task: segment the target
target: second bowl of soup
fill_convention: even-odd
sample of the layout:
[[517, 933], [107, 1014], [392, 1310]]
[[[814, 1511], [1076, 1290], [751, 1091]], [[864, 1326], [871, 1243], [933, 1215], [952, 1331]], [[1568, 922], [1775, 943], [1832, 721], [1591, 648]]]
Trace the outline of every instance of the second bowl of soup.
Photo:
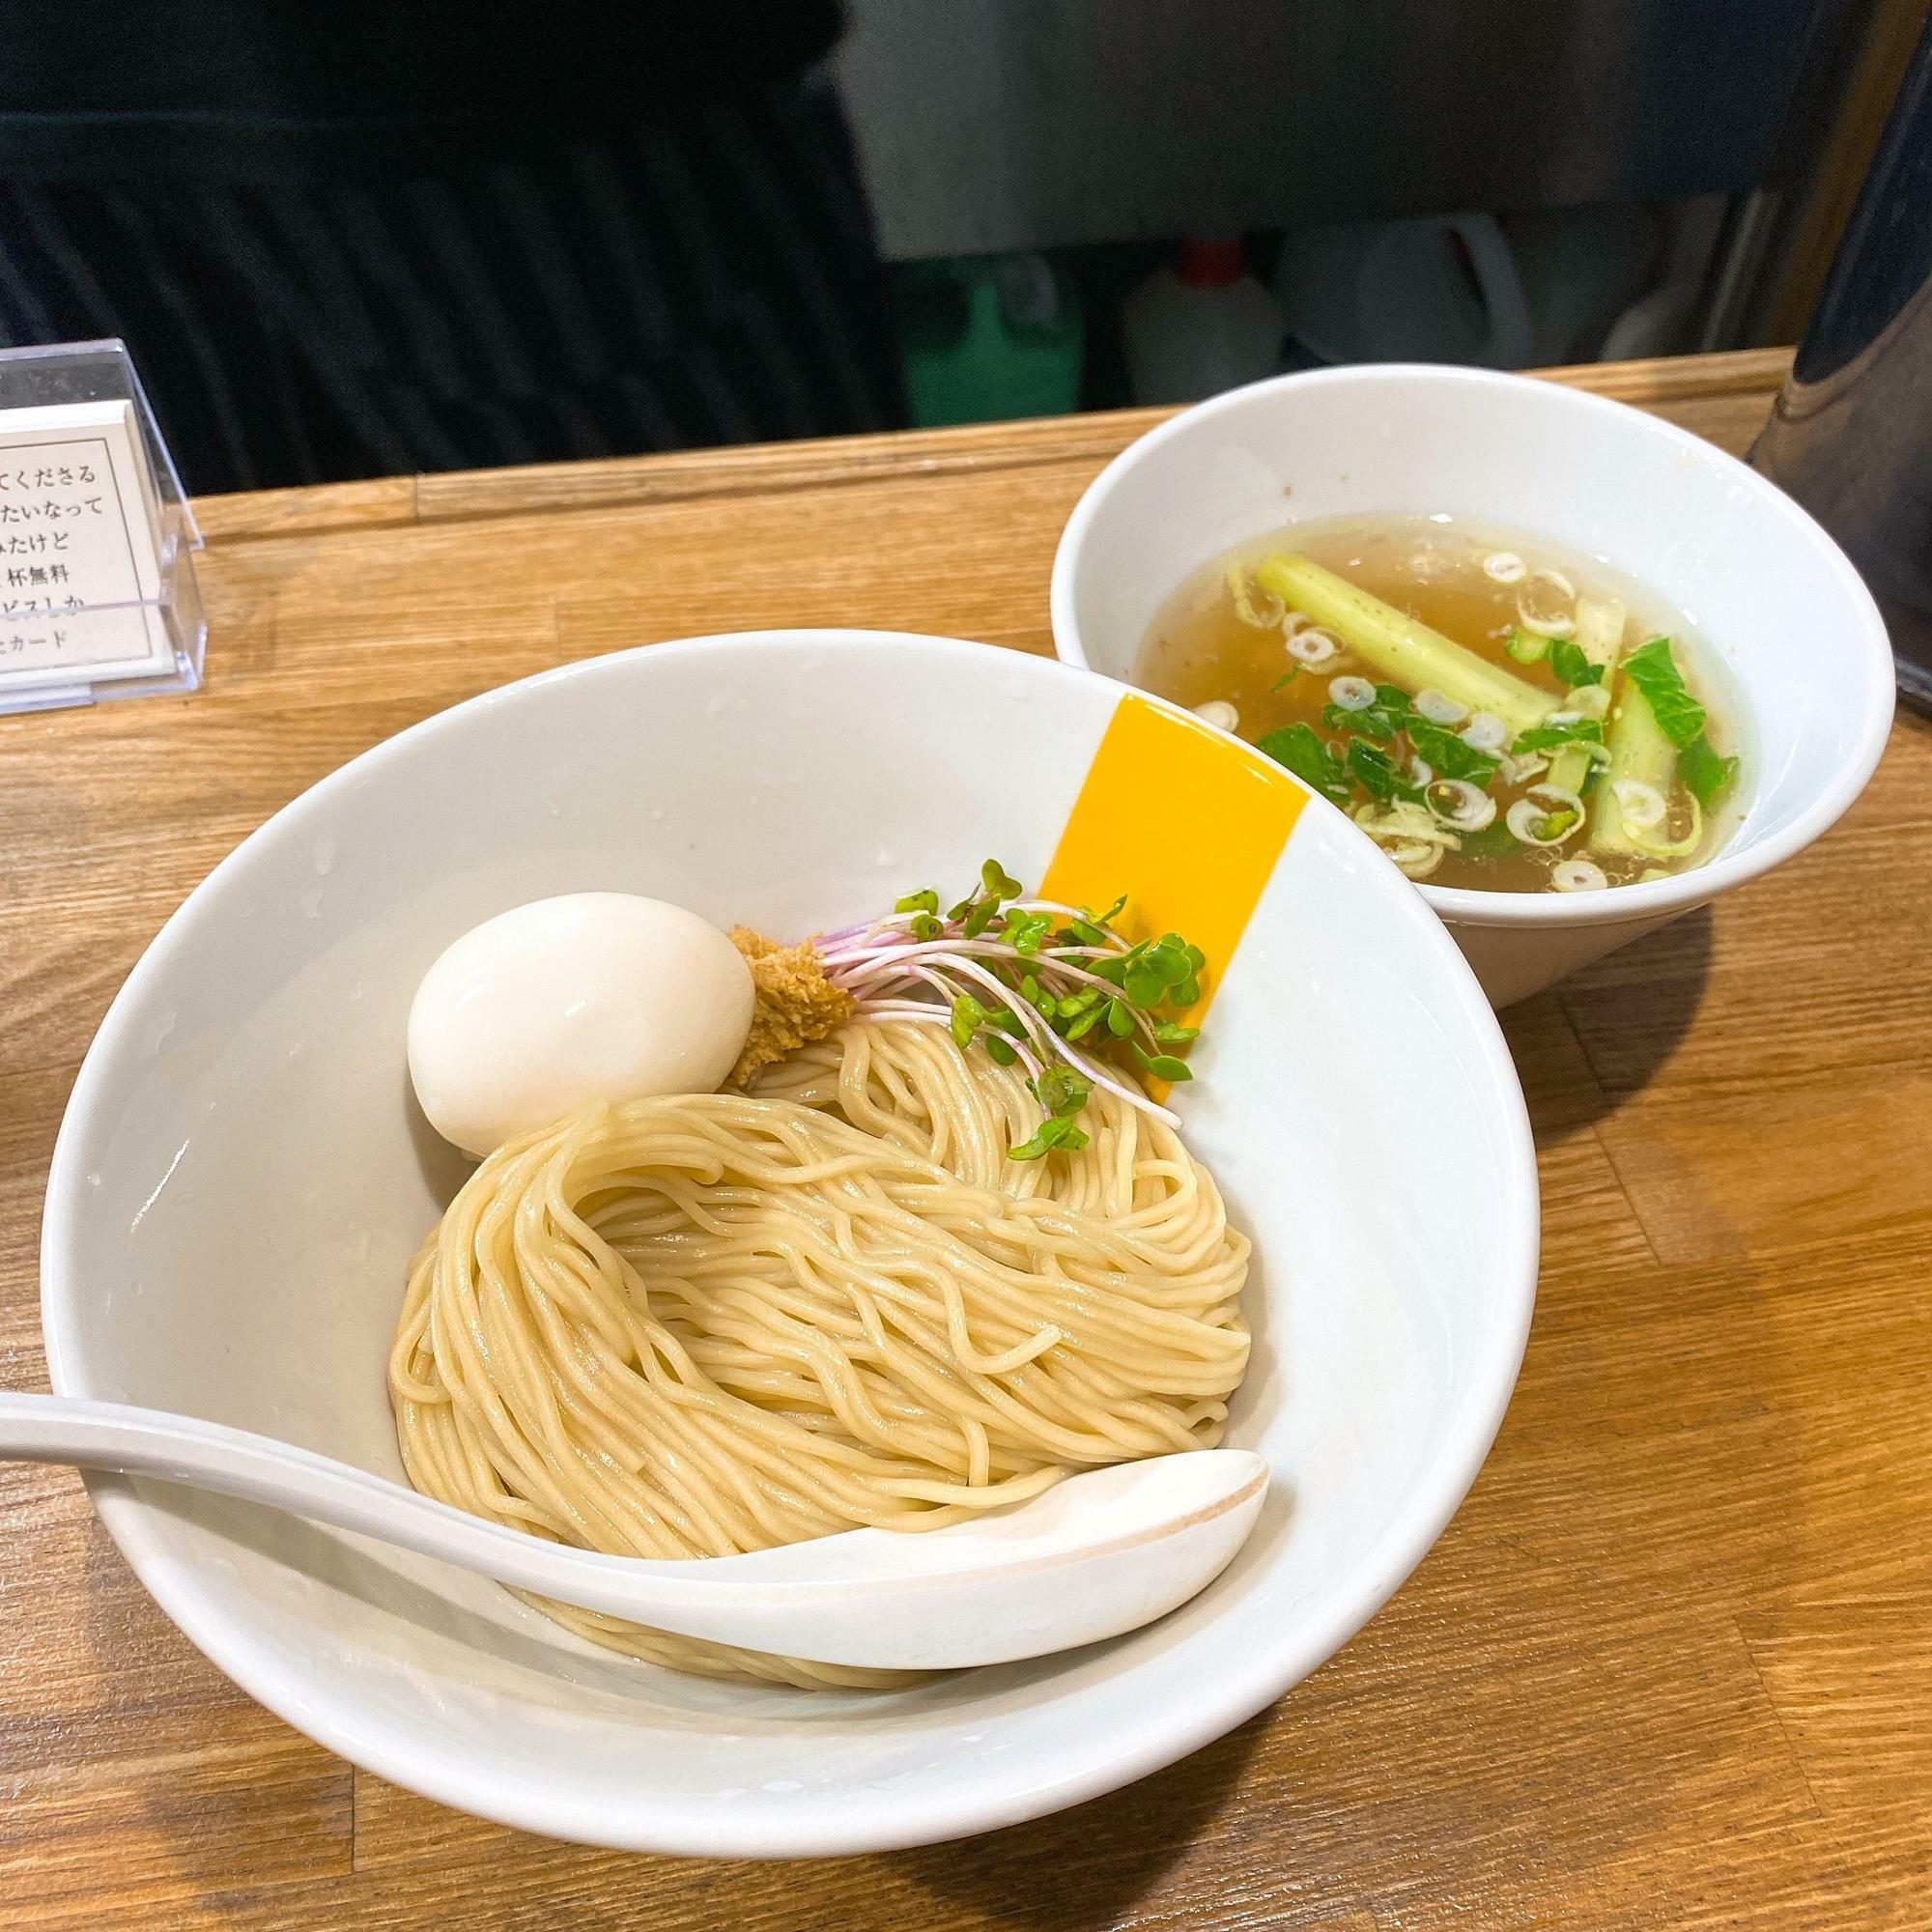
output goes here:
[[1700, 440], [1637, 411], [1536, 380], [1452, 368], [1387, 365], [1297, 375], [1233, 392], [1182, 413], [1130, 446], [1091, 485], [1064, 533], [1052, 580], [1055, 644], [1062, 658], [1151, 688], [1261, 747], [1358, 825], [1447, 922], [1497, 1005], [1507, 1004], [1792, 855], [1829, 826], [1861, 791], [1882, 749], [1891, 711], [1891, 666], [1883, 625], [1857, 574], [1824, 532], [1775, 487]]

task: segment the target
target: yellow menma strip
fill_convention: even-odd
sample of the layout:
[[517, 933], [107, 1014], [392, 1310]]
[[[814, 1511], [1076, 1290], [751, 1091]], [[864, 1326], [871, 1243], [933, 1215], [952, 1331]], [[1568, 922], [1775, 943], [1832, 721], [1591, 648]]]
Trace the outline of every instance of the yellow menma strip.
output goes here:
[[1176, 930], [1204, 951], [1210, 964], [1191, 1024], [1209, 1003], [1308, 797], [1288, 774], [1260, 753], [1237, 747], [1197, 721], [1124, 694], [1102, 738], [1041, 885], [1041, 896], [1104, 909], [1124, 889], [1132, 895], [1118, 927], [1132, 940]]

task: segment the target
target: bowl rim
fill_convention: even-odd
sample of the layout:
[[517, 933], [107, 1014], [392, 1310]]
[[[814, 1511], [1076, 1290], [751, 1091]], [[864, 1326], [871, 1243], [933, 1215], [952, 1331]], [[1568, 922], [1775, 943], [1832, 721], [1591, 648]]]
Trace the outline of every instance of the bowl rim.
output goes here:
[[[1540, 1247], [1540, 1201], [1533, 1138], [1520, 1080], [1492, 1009], [1447, 931], [1417, 904], [1413, 930], [1445, 974], [1444, 1022], [1460, 1011], [1499, 1167], [1505, 1222], [1490, 1285], [1496, 1316], [1447, 1425], [1443, 1449], [1424, 1469], [1365, 1559], [1356, 1585], [1320, 1621], [1301, 1624], [1293, 1641], [1233, 1659], [1196, 1701], [1129, 1711], [1100, 1738], [1068, 1738], [1044, 1771], [904, 1793], [845, 1791], [833, 1808], [617, 1794], [590, 1803], [549, 1787], [539, 1769], [510, 1768], [412, 1732], [375, 1698], [358, 1706], [316, 1701], [245, 1602], [231, 1604], [196, 1564], [169, 1549], [159, 1524], [166, 1515], [121, 1475], [85, 1473], [94, 1507], [130, 1568], [167, 1616], [211, 1662], [268, 1710], [351, 1764], [440, 1803], [513, 1828], [605, 1848], [686, 1856], [769, 1858], [860, 1854], [945, 1841], [1033, 1819], [1103, 1795], [1171, 1764], [1247, 1721], [1339, 1650], [1378, 1612], [1428, 1553], [1467, 1493], [1492, 1446], [1514, 1390], [1533, 1314]], [[981, 666], [993, 645], [887, 631], [818, 627], [719, 634], [654, 643], [574, 661], [469, 697], [377, 743], [288, 801], [219, 861], [161, 926], [117, 991], [86, 1053], [66, 1106], [49, 1171], [41, 1228], [42, 1322], [50, 1384], [58, 1395], [96, 1395], [74, 1314], [86, 1293], [73, 1250], [88, 1202], [78, 1148], [102, 1111], [110, 1067], [134, 1046], [137, 1012], [195, 921], [256, 844], [298, 831], [335, 797], [478, 710], [520, 702], [533, 690], [609, 674], [616, 663], [724, 650], [751, 657], [797, 647], [965, 656]], [[1115, 682], [1041, 656], [1022, 675], [1112, 686]]]
[[[1564, 895], [1497, 893], [1416, 883], [1426, 902], [1458, 925], [1498, 928], [1574, 928], [1646, 923], [1691, 909], [1786, 861], [1832, 828], [1862, 792], [1886, 749], [1895, 705], [1895, 671], [1884, 619], [1861, 575], [1835, 541], [1795, 499], [1745, 462], [1663, 417], [1587, 389], [1531, 375], [1451, 364], [1390, 362], [1296, 371], [1246, 384], [1187, 407], [1126, 444], [1092, 480], [1068, 516], [1054, 555], [1048, 604], [1055, 653], [1064, 662], [1091, 669], [1075, 612], [1075, 576], [1089, 531], [1122, 478], [1165, 444], [1202, 422], [1237, 414], [1261, 398], [1291, 390], [1425, 383], [1535, 394], [1540, 404], [1604, 421], [1637, 420], [1664, 452], [1715, 462], [1721, 475], [1786, 526], [1791, 539], [1819, 554], [1860, 620], [1847, 626], [1846, 658], [1863, 673], [1859, 735], [1849, 756], [1832, 771], [1831, 781], [1781, 828], [1744, 852], [1721, 849], [1708, 862], [1664, 879], [1618, 887], [1611, 892]], [[1735, 678], [1747, 710], [1754, 702], [1742, 675]]]

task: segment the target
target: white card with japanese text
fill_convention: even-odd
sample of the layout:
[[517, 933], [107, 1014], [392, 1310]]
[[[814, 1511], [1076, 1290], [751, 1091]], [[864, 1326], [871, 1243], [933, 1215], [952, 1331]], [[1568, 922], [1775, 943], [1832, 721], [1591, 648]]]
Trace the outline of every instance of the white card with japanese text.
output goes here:
[[113, 400], [0, 410], [0, 691], [168, 673], [174, 667], [173, 648], [160, 606], [162, 535], [155, 487], [131, 402]]

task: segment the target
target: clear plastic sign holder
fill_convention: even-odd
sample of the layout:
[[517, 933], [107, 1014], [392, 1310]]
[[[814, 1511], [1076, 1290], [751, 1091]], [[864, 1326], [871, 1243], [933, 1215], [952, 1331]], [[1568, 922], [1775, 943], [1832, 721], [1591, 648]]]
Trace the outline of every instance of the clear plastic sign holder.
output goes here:
[[194, 691], [201, 683], [208, 627], [192, 560], [203, 540], [125, 343], [112, 340], [0, 349], [0, 714], [93, 703], [104, 699]]

